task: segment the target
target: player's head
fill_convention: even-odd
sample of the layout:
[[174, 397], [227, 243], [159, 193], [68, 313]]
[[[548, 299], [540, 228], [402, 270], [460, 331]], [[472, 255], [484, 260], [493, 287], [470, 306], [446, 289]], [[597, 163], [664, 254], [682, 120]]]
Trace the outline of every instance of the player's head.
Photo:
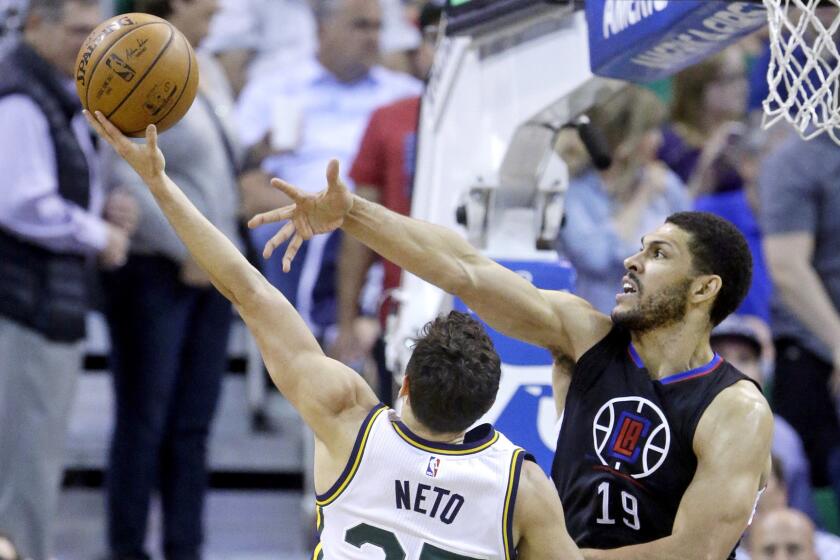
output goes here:
[[452, 311], [448, 315], [436, 318], [423, 327], [406, 368], [404, 387], [407, 387], [409, 405], [415, 418], [431, 431], [442, 434], [457, 433], [465, 430], [489, 410], [495, 400], [499, 385], [501, 370], [500, 359], [489, 337], [480, 323], [463, 313]]
[[613, 322], [636, 332], [644, 332], [683, 321], [687, 314], [704, 314], [711, 326], [716, 325], [736, 309], [748, 291], [751, 279], [752, 258], [745, 238], [731, 223], [710, 213], [698, 212], [682, 212], [670, 215], [664, 224], [643, 238], [641, 250], [624, 261], [628, 272], [612, 313]]
[[197, 47], [207, 34], [212, 16], [218, 10], [218, 0], [135, 0], [135, 10], [157, 16], [171, 21], [184, 35], [193, 47]]
[[88, 35], [101, 21], [100, 0], [31, 0], [25, 21], [23, 33], [24, 40], [31, 46], [45, 59], [63, 73], [73, 75], [77, 53]]
[[341, 80], [348, 81], [358, 79], [378, 61], [380, 33], [382, 23], [381, 8], [378, 0], [316, 0], [314, 7], [318, 28], [319, 49], [318, 56], [321, 63]]
[[818, 560], [814, 546], [814, 525], [806, 515], [794, 509], [785, 508], [773, 511], [761, 516], [757, 516], [750, 530], [749, 545], [750, 555], [753, 560]]

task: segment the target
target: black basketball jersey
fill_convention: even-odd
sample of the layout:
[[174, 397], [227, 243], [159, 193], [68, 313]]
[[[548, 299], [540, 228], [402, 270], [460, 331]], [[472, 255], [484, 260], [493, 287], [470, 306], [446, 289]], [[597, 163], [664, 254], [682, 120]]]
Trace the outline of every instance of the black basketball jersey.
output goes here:
[[552, 468], [552, 477], [563, 503], [568, 531], [580, 548], [606, 549], [648, 542], [670, 535], [682, 496], [695, 474], [697, 462], [693, 449], [695, 429], [705, 409], [722, 390], [747, 377], [717, 355], [705, 366], [657, 380], [651, 378], [632, 346], [629, 331], [615, 326], [609, 334], [581, 357], [574, 371]]

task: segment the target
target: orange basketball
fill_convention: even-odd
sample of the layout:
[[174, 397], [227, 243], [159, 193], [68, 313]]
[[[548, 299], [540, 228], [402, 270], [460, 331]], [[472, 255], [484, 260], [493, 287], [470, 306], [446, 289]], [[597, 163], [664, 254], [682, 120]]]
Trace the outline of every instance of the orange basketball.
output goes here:
[[199, 76], [195, 54], [187, 39], [167, 21], [152, 15], [140, 13], [130, 13], [116, 16], [100, 24], [83, 43], [76, 60], [76, 88], [83, 107], [91, 111], [100, 111], [127, 136], [142, 137], [148, 124], [155, 124], [160, 132], [172, 126], [183, 117], [193, 102], [196, 94]]

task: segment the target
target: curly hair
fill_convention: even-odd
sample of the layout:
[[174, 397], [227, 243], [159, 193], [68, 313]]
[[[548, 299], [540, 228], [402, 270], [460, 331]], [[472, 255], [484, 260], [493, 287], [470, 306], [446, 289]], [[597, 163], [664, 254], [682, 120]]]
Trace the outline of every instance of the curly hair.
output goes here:
[[446, 316], [438, 317], [425, 325], [415, 343], [415, 347], [406, 369], [411, 409], [418, 421], [431, 430], [440, 433], [453, 433], [466, 430], [492, 406], [498, 390], [501, 373], [501, 362], [491, 340], [480, 323], [465, 313], [453, 311]]
[[750, 288], [753, 264], [749, 247], [742, 233], [730, 222], [713, 214], [705, 212], [679, 212], [669, 216], [665, 222], [673, 224], [690, 234], [689, 247], [692, 257], [693, 268], [699, 274], [714, 274], [720, 276], [722, 285], [710, 312], [710, 320], [713, 326], [717, 325], [737, 308], [743, 300]]

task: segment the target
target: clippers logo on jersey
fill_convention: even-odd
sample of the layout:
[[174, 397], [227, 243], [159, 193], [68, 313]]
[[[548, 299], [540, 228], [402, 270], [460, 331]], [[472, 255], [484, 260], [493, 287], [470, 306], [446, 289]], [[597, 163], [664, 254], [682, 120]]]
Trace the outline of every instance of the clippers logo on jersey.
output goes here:
[[670, 448], [671, 435], [667, 419], [659, 408], [649, 400], [641, 397], [623, 397], [610, 400], [600, 408], [593, 421], [593, 440], [596, 452], [602, 464], [628, 474], [637, 479], [646, 477], [654, 473], [664, 462]]
[[431, 456], [428, 463], [426, 471], [426, 475], [430, 477], [436, 477], [437, 475], [440, 464], [440, 459], [434, 456]]
[[613, 431], [613, 435], [609, 443], [609, 455], [615, 458], [635, 463], [638, 458], [640, 448], [638, 445], [640, 438], [648, 435], [651, 422], [645, 418], [626, 411], [620, 414], [618, 424], [619, 428]]

